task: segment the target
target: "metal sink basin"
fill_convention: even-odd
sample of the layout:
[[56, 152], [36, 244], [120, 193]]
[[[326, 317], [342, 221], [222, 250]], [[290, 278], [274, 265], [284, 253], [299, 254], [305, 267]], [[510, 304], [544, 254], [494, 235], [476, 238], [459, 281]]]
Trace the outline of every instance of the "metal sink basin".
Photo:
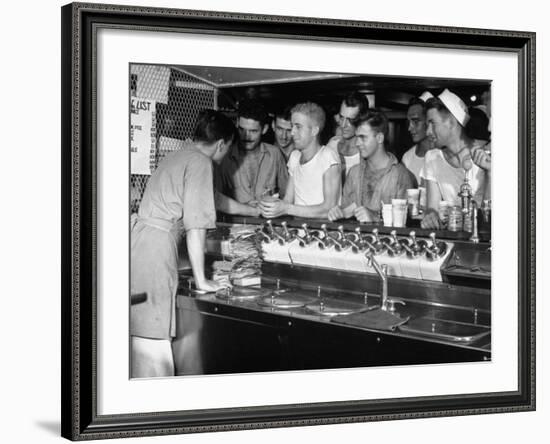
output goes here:
[[425, 318], [410, 319], [406, 324], [399, 326], [399, 330], [403, 332], [454, 342], [468, 343], [473, 342], [485, 336], [490, 334], [490, 328], [486, 326], [462, 323], [457, 323], [448, 321]]
[[271, 295], [272, 291], [268, 289], [259, 288], [255, 287], [246, 287], [234, 286], [233, 288], [220, 290], [216, 292], [216, 298], [228, 301], [247, 301], [254, 300], [260, 297], [265, 297]]
[[257, 300], [258, 305], [266, 307], [284, 309], [294, 309], [303, 307], [313, 302], [313, 298], [298, 294], [294, 294], [285, 290], [280, 291], [274, 291], [269, 295], [261, 297]]
[[370, 310], [374, 307], [363, 304], [327, 299], [318, 300], [305, 306], [306, 309], [318, 315], [325, 316], [332, 316], [351, 315], [349, 314], [364, 312]]

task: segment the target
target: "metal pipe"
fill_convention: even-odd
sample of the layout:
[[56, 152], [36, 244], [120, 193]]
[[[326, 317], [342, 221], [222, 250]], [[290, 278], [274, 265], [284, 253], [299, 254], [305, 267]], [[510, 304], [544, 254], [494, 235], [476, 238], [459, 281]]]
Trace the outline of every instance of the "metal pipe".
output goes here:
[[479, 243], [477, 216], [477, 214], [478, 210], [476, 201], [472, 199], [471, 203], [473, 223], [473, 233], [471, 237], [470, 236], [470, 241], [475, 244]]
[[387, 311], [388, 307], [388, 295], [387, 272], [387, 264], [380, 265], [374, 257], [373, 253], [367, 253], [366, 256], [368, 261], [368, 265], [373, 267], [380, 279], [382, 283], [381, 299], [380, 308], [382, 310]]

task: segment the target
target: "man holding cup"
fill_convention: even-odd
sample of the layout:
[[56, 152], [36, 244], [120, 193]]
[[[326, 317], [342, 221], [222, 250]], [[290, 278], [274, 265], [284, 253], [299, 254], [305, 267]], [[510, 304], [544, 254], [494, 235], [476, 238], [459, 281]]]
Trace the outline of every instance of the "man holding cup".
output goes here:
[[340, 162], [337, 154], [327, 146], [321, 146], [319, 139], [325, 123], [325, 112], [318, 104], [310, 102], [296, 104], [291, 110], [292, 136], [296, 150], [291, 153], [288, 163], [289, 178], [284, 199], [263, 197], [258, 205], [264, 218], [274, 218], [283, 215], [289, 215], [299, 217], [326, 218], [329, 209], [338, 203], [341, 189], [340, 180]]
[[[246, 99], [239, 104], [237, 119], [238, 139], [220, 165], [217, 177], [217, 209], [232, 214], [240, 214], [252, 216], [259, 215], [258, 203], [264, 196], [273, 194], [278, 190], [282, 193], [286, 188], [288, 177], [288, 172], [284, 156], [280, 149], [272, 145], [262, 142], [262, 136], [268, 131], [268, 115], [263, 105], [258, 100]], [[221, 203], [226, 203], [222, 207]]]
[[[407, 189], [416, 188], [417, 183], [415, 177], [405, 166], [398, 162], [397, 158], [386, 150], [388, 142], [388, 120], [386, 115], [381, 111], [373, 109], [359, 116], [355, 122], [356, 132], [355, 130], [356, 146], [360, 152], [361, 162], [350, 169], [344, 188], [341, 205], [333, 207], [328, 214], [329, 220], [333, 221], [338, 219], [354, 217], [361, 222], [378, 222], [380, 218], [379, 214], [383, 204], [389, 204], [395, 199], [406, 199]], [[406, 202], [404, 210], [406, 216]]]

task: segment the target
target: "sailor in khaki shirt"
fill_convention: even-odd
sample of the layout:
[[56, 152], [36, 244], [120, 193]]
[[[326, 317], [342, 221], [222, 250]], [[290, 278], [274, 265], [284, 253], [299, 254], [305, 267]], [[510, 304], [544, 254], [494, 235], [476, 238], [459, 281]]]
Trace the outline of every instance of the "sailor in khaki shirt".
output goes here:
[[262, 142], [261, 137], [268, 131], [267, 118], [267, 113], [261, 104], [254, 100], [245, 100], [239, 106], [237, 127], [239, 132], [239, 138], [238, 143], [234, 143], [229, 154], [223, 161], [220, 167], [217, 185], [219, 192], [240, 203], [255, 207], [264, 196], [278, 193], [282, 194], [286, 188], [288, 177], [288, 173], [284, 157], [280, 150], [272, 145]]

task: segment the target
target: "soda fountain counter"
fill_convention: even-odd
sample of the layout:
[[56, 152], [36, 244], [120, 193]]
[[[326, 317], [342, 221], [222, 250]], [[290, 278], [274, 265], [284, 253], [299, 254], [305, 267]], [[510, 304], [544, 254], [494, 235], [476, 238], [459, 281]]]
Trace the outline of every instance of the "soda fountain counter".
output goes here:
[[491, 267], [490, 224], [480, 220], [477, 237], [467, 232], [429, 231], [414, 227], [414, 221], [406, 228], [385, 227], [381, 225], [346, 222], [340, 224], [317, 220], [245, 218], [224, 216], [213, 233], [209, 234], [207, 262], [211, 263], [225, 255], [231, 255], [229, 229], [239, 225], [252, 226], [256, 231], [256, 240], [262, 256], [260, 285], [235, 287], [212, 294], [200, 294], [194, 290], [189, 272], [181, 271], [177, 302], [177, 338], [173, 341], [177, 374], [211, 374], [360, 367], [482, 361], [491, 360]]

